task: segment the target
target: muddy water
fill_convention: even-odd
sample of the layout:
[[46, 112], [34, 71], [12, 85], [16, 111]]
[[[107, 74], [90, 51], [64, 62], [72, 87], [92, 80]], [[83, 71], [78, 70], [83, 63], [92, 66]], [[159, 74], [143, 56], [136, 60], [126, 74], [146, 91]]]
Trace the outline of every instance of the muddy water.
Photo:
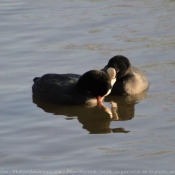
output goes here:
[[[11, 174], [15, 173], [30, 174], [68, 174], [72, 173], [95, 174], [105, 173], [116, 174], [126, 173], [133, 174], [146, 174], [164, 173], [174, 171], [175, 155], [174, 127], [175, 123], [175, 48], [175, 0], [157, 0], [151, 1], [137, 0], [125, 1], [121, 0], [117, 1], [79, 0], [62, 0], [38, 1], [2, 0], [0, 4], [0, 68], [1, 72], [0, 77], [1, 84], [0, 89], [0, 154], [1, 174]], [[126, 55], [133, 65], [145, 70], [151, 85], [148, 91], [137, 95], [128, 97], [108, 96], [105, 100], [102, 107], [68, 106], [51, 105], [40, 102], [32, 98], [31, 87], [33, 77], [49, 72], [62, 73], [76, 73], [81, 74], [91, 69], [102, 69], [111, 57], [118, 54]]]

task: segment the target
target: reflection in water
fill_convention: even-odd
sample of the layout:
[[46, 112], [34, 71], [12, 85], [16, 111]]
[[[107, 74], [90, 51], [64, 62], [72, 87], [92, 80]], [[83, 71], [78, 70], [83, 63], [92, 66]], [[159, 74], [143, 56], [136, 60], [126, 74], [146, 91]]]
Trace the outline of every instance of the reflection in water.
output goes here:
[[[116, 115], [113, 114], [113, 120], [118, 120], [122, 121], [126, 120], [130, 120], [134, 117], [135, 107], [134, 109], [135, 104], [139, 103], [139, 101], [144, 99], [146, 96], [146, 94], [147, 90], [145, 91], [135, 95], [126, 96], [108, 95], [110, 96], [105, 97], [105, 101], [107, 102], [111, 102], [113, 107], [112, 109], [111, 107], [112, 113], [115, 113]], [[115, 110], [113, 105], [116, 105]]]
[[66, 120], [71, 120], [73, 116], [74, 117], [77, 117], [78, 121], [83, 124], [83, 129], [87, 130], [92, 134], [109, 133], [113, 132], [114, 133], [126, 133], [130, 132], [125, 130], [124, 128], [110, 128], [110, 125], [111, 121], [118, 120], [122, 121], [127, 120], [131, 120], [134, 116], [134, 107], [136, 103], [145, 98], [146, 94], [146, 92], [144, 92], [137, 95], [131, 96], [109, 96], [105, 98], [105, 101], [110, 102], [111, 102], [111, 110], [107, 107], [103, 106], [96, 106], [90, 107], [83, 105], [75, 105], [77, 106], [71, 105], [59, 105], [42, 102], [38, 100], [33, 97], [33, 103], [37, 104], [38, 107], [43, 109], [45, 112], [52, 113], [55, 115], [62, 115], [67, 116]]

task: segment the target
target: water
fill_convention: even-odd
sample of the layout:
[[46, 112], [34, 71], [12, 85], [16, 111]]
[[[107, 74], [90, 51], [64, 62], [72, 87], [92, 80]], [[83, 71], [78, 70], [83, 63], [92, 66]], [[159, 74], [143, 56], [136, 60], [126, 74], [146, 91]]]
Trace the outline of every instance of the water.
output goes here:
[[[174, 127], [175, 123], [175, 37], [175, 0], [156, 0], [152, 1], [136, 0], [127, 1], [103, 0], [49, 0], [21, 1], [1, 0], [0, 7], [0, 79], [1, 83], [0, 90], [0, 156], [0, 174], [68, 174], [72, 173], [81, 174], [100, 174], [104, 173], [117, 174], [161, 174], [174, 171], [175, 155]], [[133, 97], [107, 97], [104, 102], [104, 107], [87, 108], [83, 106], [63, 106], [47, 105], [32, 98], [31, 88], [33, 77], [42, 75], [49, 72], [60, 73], [76, 73], [81, 74], [91, 69], [102, 69], [111, 57], [120, 54], [128, 57], [133, 65], [145, 70], [151, 85], [148, 91]], [[117, 103], [117, 110], [113, 110], [115, 117], [111, 118], [111, 101]]]

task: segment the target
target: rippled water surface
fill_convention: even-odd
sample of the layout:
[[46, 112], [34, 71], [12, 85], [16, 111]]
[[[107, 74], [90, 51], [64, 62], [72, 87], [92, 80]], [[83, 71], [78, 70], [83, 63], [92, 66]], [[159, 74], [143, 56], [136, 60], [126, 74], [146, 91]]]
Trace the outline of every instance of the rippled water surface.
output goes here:
[[[0, 5], [0, 83], [0, 165], [0, 174], [20, 173], [25, 174], [69, 174], [74, 172], [81, 174], [98, 174], [102, 173], [119, 174], [126, 170], [130, 174], [154, 174], [156, 170], [159, 174], [174, 171], [175, 157], [175, 141], [174, 137], [175, 129], [175, 23], [175, 0], [156, 0], [152, 1], [138, 0], [100, 0], [41, 0], [27, 0], [23, 1], [17, 0], [1, 0]], [[128, 57], [133, 65], [142, 69], [146, 72], [151, 85], [148, 91], [137, 95], [128, 97], [112, 96], [105, 97], [104, 107], [67, 106], [53, 105], [40, 102], [32, 98], [31, 88], [33, 78], [49, 72], [60, 73], [74, 73], [81, 74], [91, 69], [102, 69], [111, 57], [120, 54]], [[112, 102], [117, 104], [115, 108], [111, 108]]]

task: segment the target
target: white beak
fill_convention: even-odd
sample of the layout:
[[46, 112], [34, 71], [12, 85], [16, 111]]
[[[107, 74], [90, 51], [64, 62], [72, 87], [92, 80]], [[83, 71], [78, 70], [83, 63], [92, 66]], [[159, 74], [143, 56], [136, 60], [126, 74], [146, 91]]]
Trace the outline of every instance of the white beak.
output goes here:
[[[107, 72], [111, 80], [111, 87], [113, 87], [113, 86], [116, 81], [116, 72], [114, 68], [111, 67], [107, 69]], [[108, 90], [108, 92], [103, 96], [107, 96], [109, 93], [110, 95], [110, 93], [112, 89], [112, 88]]]
[[107, 69], [107, 72], [111, 80], [111, 85], [113, 88], [113, 86], [116, 81], [116, 72], [114, 68], [111, 67]]

